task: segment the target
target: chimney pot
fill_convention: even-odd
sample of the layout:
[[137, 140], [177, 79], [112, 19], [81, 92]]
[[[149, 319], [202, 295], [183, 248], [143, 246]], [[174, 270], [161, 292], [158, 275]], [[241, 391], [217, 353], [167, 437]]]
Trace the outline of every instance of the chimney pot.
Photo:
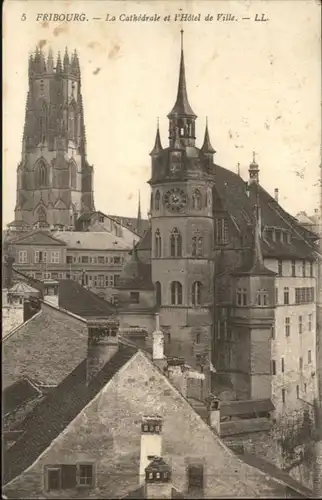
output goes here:
[[215, 430], [218, 435], [220, 435], [220, 402], [219, 398], [218, 398], [212, 394], [210, 394], [206, 399], [206, 404], [208, 409], [209, 419], [209, 423], [212, 429]]
[[274, 190], [274, 197], [276, 201], [277, 203], [279, 199], [279, 190], [280, 189], [276, 188]]
[[143, 416], [141, 422], [141, 438], [140, 461], [140, 465], [139, 478], [140, 484], [144, 484], [145, 480], [145, 469], [156, 456], [161, 456], [162, 440], [162, 428], [163, 420], [161, 416], [157, 415], [152, 415], [148, 416]]

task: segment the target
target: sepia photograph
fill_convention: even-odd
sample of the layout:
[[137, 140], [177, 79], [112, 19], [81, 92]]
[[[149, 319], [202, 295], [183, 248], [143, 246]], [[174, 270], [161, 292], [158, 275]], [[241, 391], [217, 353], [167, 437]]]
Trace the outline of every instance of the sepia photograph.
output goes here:
[[6, 0], [3, 7], [2, 320], [2, 499], [322, 498], [322, 251], [321, 0]]

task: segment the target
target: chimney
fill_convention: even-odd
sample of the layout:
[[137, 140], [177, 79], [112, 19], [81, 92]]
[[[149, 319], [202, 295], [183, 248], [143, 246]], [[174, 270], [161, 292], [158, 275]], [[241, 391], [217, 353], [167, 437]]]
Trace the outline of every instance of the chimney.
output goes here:
[[187, 390], [188, 386], [187, 381], [185, 361], [184, 358], [167, 358], [167, 373], [168, 377], [173, 384], [181, 393], [185, 398], [187, 395]]
[[59, 282], [55, 280], [48, 279], [43, 281], [44, 287], [44, 294], [43, 298], [45, 302], [47, 302], [56, 307], [59, 307]]
[[6, 284], [6, 288], [9, 290], [12, 286], [12, 274], [13, 268], [12, 270], [13, 263], [15, 259], [11, 256], [9, 254], [6, 258]]
[[166, 363], [166, 359], [164, 355], [164, 334], [160, 329], [159, 313], [156, 313], [155, 316], [156, 323], [155, 330], [152, 334], [153, 342], [153, 360], [158, 367], [162, 369], [163, 369]]
[[276, 202], [278, 203], [279, 199], [279, 190], [280, 189], [276, 188], [274, 190], [274, 197]]
[[92, 381], [110, 359], [117, 353], [119, 346], [119, 341], [118, 337], [119, 329], [119, 321], [115, 319], [100, 319], [87, 321], [88, 333], [87, 369], [87, 385]]
[[[186, 364], [184, 358], [177, 358], [173, 357], [171, 358], [167, 358], [167, 362], [166, 371], [168, 377], [172, 383], [181, 393], [184, 397], [188, 397], [188, 380], [191, 379], [202, 381], [206, 380], [205, 379], [205, 374], [194, 369], [190, 366]], [[202, 382], [200, 386], [200, 392], [202, 387]]]
[[145, 470], [145, 498], [152, 499], [172, 499], [171, 467], [159, 456], [155, 456]]
[[209, 420], [209, 424], [212, 429], [219, 435], [220, 435], [220, 400], [215, 396], [211, 394], [206, 398], [206, 403], [208, 411]]
[[160, 456], [162, 447], [162, 426], [163, 420], [161, 416], [157, 415], [152, 415], [150, 416], [143, 416], [141, 424], [141, 438], [140, 459], [140, 463], [139, 480], [141, 485], [145, 483], [145, 471], [147, 466], [148, 466], [155, 456]]

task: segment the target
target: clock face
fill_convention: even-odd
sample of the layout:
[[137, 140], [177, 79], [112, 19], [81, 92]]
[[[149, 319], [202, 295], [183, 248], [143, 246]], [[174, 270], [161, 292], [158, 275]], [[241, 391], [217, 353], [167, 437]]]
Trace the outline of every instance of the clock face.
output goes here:
[[187, 202], [186, 194], [185, 193], [182, 189], [178, 188], [173, 188], [164, 194], [164, 202], [166, 207], [171, 210], [177, 212], [181, 211], [186, 204]]

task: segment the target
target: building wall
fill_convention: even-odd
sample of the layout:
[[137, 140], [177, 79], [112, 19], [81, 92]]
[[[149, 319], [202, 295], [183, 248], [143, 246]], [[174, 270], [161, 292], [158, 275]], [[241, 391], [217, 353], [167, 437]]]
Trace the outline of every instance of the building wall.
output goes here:
[[[137, 353], [113, 378], [98, 395], [71, 423], [30, 468], [4, 488], [5, 494], [22, 496], [26, 498], [38, 498], [45, 494], [48, 499], [57, 496], [49, 492], [44, 493], [44, 468], [49, 465], [72, 464], [82, 461], [95, 464], [95, 490], [86, 493], [81, 490], [60, 492], [59, 498], [84, 498], [84, 495], [99, 498], [120, 498], [128, 492], [137, 488], [139, 484], [139, 471], [141, 428], [141, 419], [143, 415], [159, 414], [164, 420], [162, 434], [162, 456], [172, 469], [172, 484], [181, 491], [187, 494], [187, 464], [201, 464], [204, 468], [204, 498], [210, 498], [224, 496], [251, 496], [255, 494], [262, 497], [272, 494], [273, 484], [263, 474], [239, 460], [231, 451], [227, 449], [184, 399], [141, 353]], [[284, 487], [273, 492], [283, 496]]]
[[[317, 292], [316, 281], [316, 263], [313, 267], [313, 276], [311, 276], [311, 270], [309, 262], [305, 262], [305, 276], [303, 276], [302, 261], [295, 261], [295, 276], [292, 276], [292, 262], [283, 260], [283, 272], [281, 276], [276, 276], [276, 302], [274, 335], [272, 339], [272, 362], [276, 362], [276, 374], [272, 376], [272, 395], [277, 417], [301, 408], [306, 403], [302, 400], [312, 404], [316, 394], [316, 296]], [[296, 288], [314, 288], [314, 298], [307, 303], [296, 304]], [[278, 260], [268, 259], [264, 262], [268, 268], [278, 273]], [[286, 287], [289, 292], [289, 304], [285, 304], [284, 295]], [[290, 327], [288, 333], [286, 324], [288, 320]], [[284, 361], [284, 372], [282, 372], [282, 357]], [[283, 390], [285, 390], [285, 403], [283, 403]], [[303, 361], [302, 369], [300, 362], [301, 357]], [[309, 358], [311, 351], [311, 363]]]

